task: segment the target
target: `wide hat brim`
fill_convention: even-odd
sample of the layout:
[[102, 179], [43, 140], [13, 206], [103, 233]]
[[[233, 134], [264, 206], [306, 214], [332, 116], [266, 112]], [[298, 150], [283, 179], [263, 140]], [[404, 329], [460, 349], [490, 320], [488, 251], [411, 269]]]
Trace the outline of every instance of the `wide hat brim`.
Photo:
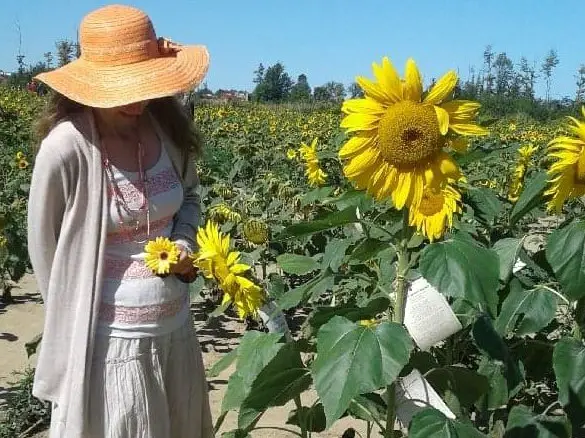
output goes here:
[[194, 45], [190, 46], [181, 46], [181, 50], [175, 53], [125, 65], [115, 66], [106, 66], [86, 61], [82, 57], [52, 71], [39, 74], [35, 78], [72, 100], [87, 106], [101, 108], [111, 108], [141, 101], [176, 95], [193, 88], [200, 84], [207, 73], [209, 66], [209, 54], [205, 46]]

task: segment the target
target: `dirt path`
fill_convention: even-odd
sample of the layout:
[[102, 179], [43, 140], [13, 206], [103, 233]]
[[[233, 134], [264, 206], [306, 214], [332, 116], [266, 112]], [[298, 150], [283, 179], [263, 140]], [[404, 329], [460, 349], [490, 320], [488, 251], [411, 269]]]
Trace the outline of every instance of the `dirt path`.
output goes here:
[[[12, 292], [16, 302], [0, 310], [0, 411], [9, 391], [9, 382], [14, 379], [12, 372], [22, 370], [28, 365], [35, 366], [35, 357], [27, 359], [24, 344], [42, 331], [43, 311], [33, 276], [27, 275]], [[226, 317], [217, 318], [210, 324], [206, 324], [207, 317], [202, 311], [200, 306], [194, 305], [194, 317], [203, 351], [203, 357], [206, 368], [210, 368], [213, 364], [237, 345], [246, 328], [239, 320]], [[232, 366], [215, 378], [208, 379], [210, 386], [210, 400], [214, 421], [216, 421], [220, 413], [223, 396], [226, 390], [229, 377], [233, 370]], [[294, 426], [286, 425], [288, 414], [295, 405], [291, 403], [285, 407], [270, 409], [260, 421], [258, 426], [263, 427], [277, 426], [295, 429]], [[345, 430], [352, 426], [365, 438], [365, 422], [346, 418], [339, 421], [328, 431], [312, 436], [318, 438], [340, 438]], [[253, 432], [252, 437], [257, 438], [281, 437], [285, 438], [297, 436], [283, 431], [266, 429]], [[237, 412], [229, 412], [217, 436], [221, 437], [221, 433], [237, 428]], [[317, 398], [314, 390], [303, 394], [303, 405], [309, 405]], [[34, 438], [47, 438], [47, 431], [38, 433]]]

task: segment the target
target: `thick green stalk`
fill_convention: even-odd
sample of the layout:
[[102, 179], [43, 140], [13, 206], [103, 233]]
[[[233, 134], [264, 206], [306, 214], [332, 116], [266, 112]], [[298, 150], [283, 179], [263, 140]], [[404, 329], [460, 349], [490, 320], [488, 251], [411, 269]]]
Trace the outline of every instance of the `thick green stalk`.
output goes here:
[[[406, 207], [403, 212], [403, 235], [397, 250], [397, 268], [395, 286], [395, 302], [391, 321], [400, 324], [404, 324], [404, 316], [407, 294], [407, 283], [406, 279], [408, 274], [410, 259], [409, 261], [408, 243], [410, 238], [409, 219], [409, 212]], [[387, 409], [385, 438], [394, 438], [394, 427], [396, 416], [395, 383], [387, 386]]]

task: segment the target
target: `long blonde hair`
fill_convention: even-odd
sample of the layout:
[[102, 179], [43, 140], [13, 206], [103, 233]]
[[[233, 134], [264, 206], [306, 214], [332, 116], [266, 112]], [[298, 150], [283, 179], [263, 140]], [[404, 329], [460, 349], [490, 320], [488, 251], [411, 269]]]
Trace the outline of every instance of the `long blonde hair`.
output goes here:
[[[165, 132], [180, 149], [191, 154], [197, 158], [201, 155], [203, 144], [203, 138], [185, 109], [175, 97], [164, 97], [151, 100], [147, 107]], [[36, 145], [37, 150], [41, 142], [57, 124], [60, 120], [84, 111], [86, 107], [72, 100], [57, 92], [52, 91], [44, 111], [34, 125]]]

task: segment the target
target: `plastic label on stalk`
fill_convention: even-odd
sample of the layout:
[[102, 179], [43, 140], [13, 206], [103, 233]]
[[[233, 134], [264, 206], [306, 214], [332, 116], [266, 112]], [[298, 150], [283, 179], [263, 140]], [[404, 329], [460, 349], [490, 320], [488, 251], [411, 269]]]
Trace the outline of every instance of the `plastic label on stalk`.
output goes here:
[[265, 325], [271, 333], [280, 333], [284, 334], [287, 340], [293, 340], [284, 314], [280, 308], [272, 301], [269, 301], [258, 310], [258, 313]]

